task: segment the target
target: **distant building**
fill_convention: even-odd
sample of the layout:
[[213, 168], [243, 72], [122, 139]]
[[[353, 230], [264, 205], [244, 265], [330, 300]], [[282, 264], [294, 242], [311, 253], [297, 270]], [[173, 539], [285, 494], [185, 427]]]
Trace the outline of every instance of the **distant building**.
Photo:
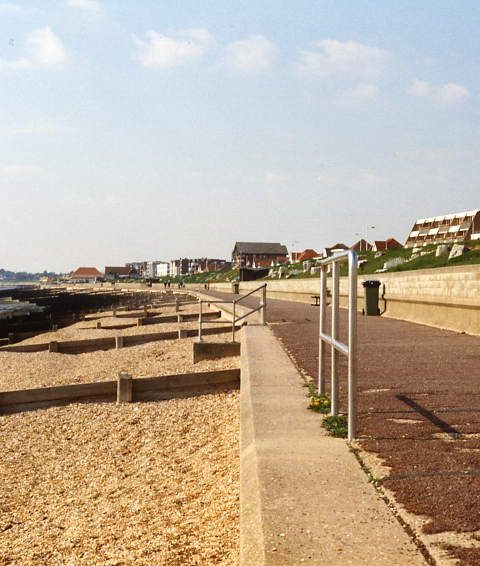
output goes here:
[[301, 252], [291, 252], [291, 262], [294, 263], [305, 261], [316, 257], [319, 257], [319, 254], [313, 249], [306, 249]]
[[99, 279], [103, 277], [102, 273], [94, 267], [80, 267], [70, 274], [69, 281], [77, 283], [95, 283]]
[[142, 261], [140, 262], [130, 262], [125, 264], [125, 267], [127, 267], [131, 269], [136, 273], [139, 278], [143, 278], [147, 277], [147, 266], [148, 262], [146, 261]]
[[339, 253], [345, 251], [349, 249], [345, 244], [341, 243], [336, 243], [336, 244], [330, 247], [328, 247], [324, 248], [322, 255], [323, 258], [327, 258]]
[[389, 238], [383, 241], [375, 240], [370, 250], [377, 252], [378, 251], [386, 251], [392, 249], [396, 249], [403, 248], [403, 245], [393, 238]]
[[137, 276], [137, 272], [133, 268], [126, 266], [105, 266], [105, 280], [111, 281], [119, 279], [132, 278]]
[[231, 262], [224, 259], [205, 258], [181, 258], [170, 261], [170, 272], [172, 276], [183, 276], [225, 269], [231, 269]]
[[160, 261], [156, 262], [156, 271], [155, 269], [156, 274], [155, 277], [166, 277], [170, 276], [170, 262], [163, 261]]
[[405, 247], [409, 248], [431, 244], [455, 243], [456, 242], [480, 239], [480, 210], [475, 210], [416, 220], [405, 243]]
[[351, 249], [358, 252], [366, 251], [370, 251], [372, 248], [372, 244], [369, 243], [369, 242], [364, 239], [361, 239], [358, 241], [353, 245], [352, 245]]
[[278, 263], [286, 263], [288, 260], [288, 251], [285, 245], [278, 243], [248, 242], [236, 242], [235, 246], [232, 252], [232, 264], [236, 267], [250, 267], [254, 268], [263, 267], [269, 267]]

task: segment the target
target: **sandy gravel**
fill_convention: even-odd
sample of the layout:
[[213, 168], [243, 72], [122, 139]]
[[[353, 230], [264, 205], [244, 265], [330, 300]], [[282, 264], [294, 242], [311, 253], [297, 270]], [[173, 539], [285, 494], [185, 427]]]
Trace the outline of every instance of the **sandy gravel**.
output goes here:
[[58, 407], [0, 417], [0, 435], [2, 439], [2, 456], [0, 466], [0, 565], [169, 565], [238, 565], [239, 510], [238, 397], [236, 393], [118, 406], [111, 404], [86, 404]]
[[[119, 371], [126, 371], [134, 377], [149, 377], [191, 372], [198, 372], [239, 367], [239, 357], [226, 358], [215, 360], [206, 360], [193, 364], [192, 357], [193, 339], [163, 340], [117, 350], [99, 351], [74, 355], [44, 352], [22, 353], [0, 352], [0, 391], [6, 391], [56, 385], [116, 379]], [[219, 337], [207, 337], [213, 339]]]
[[[0, 351], [0, 391], [7, 391], [39, 387], [115, 379], [120, 371], [126, 371], [134, 377], [149, 377], [181, 373], [206, 371], [239, 367], [239, 357], [227, 358], [212, 361], [206, 360], [193, 364], [193, 338], [178, 340], [163, 340], [142, 345], [116, 350], [99, 351], [74, 355], [44, 352], [23, 353], [5, 352]], [[87, 328], [92, 326], [92, 321], [82, 321], [57, 331], [44, 333], [24, 341], [20, 344], [41, 343], [52, 341], [87, 339], [119, 335], [144, 334], [199, 327], [197, 322], [173, 323], [163, 323], [119, 330]], [[230, 330], [223, 334], [203, 337], [205, 341], [229, 341], [231, 337]], [[121, 319], [108, 317], [101, 319], [103, 324], [121, 324], [134, 319]], [[196, 304], [182, 308], [182, 313], [199, 312]], [[174, 308], [163, 309], [163, 314], [174, 314]], [[205, 327], [219, 326], [206, 322]], [[225, 325], [230, 325], [226, 320]]]

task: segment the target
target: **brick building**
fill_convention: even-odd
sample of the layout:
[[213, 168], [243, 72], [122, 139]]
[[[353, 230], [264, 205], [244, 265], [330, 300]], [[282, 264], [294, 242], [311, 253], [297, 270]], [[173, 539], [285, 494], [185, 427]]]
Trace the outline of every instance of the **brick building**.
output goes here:
[[261, 267], [269, 267], [278, 263], [286, 263], [288, 260], [288, 251], [285, 245], [278, 243], [248, 242], [236, 242], [232, 254], [232, 264], [236, 267], [250, 267], [254, 268]]

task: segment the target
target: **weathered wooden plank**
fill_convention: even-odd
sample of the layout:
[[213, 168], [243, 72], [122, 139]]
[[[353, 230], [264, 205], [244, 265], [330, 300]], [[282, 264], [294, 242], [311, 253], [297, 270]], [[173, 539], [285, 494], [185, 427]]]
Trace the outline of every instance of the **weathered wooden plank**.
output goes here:
[[145, 378], [138, 378], [133, 381], [133, 394], [148, 391], [170, 390], [175, 388], [194, 387], [198, 385], [210, 385], [217, 384], [236, 383], [240, 378], [240, 369], [228, 369], [226, 370], [204, 372], [194, 372], [186, 374], [175, 374], [171, 375]]
[[[115, 337], [107, 337], [103, 338], [69, 341], [58, 341], [58, 352], [66, 354], [76, 354], [101, 350], [116, 349]], [[133, 346], [161, 340], [172, 340], [178, 338], [178, 331], [165, 332], [136, 335], [124, 336], [124, 347]], [[49, 343], [39, 343], [41, 344], [20, 345], [1, 347], [0, 351], [15, 352], [35, 352], [49, 350]], [[215, 327], [202, 329], [202, 335], [213, 335], [225, 333], [231, 331], [231, 325]], [[187, 337], [194, 337], [198, 335], [198, 329], [188, 329], [186, 332]]]
[[[54, 402], [61, 403], [91, 399], [100, 399], [104, 401], [115, 401], [117, 397], [117, 381], [103, 381], [97, 382], [10, 391], [0, 393], [0, 407], [8, 409], [16, 405], [23, 405]], [[201, 390], [205, 388], [218, 386], [227, 387], [238, 387], [240, 382], [240, 369], [230, 369], [226, 370], [180, 374], [132, 379], [133, 399], [137, 401], [139, 397], [144, 399], [148, 398], [148, 393], [163, 392], [174, 395], [177, 390], [183, 392]]]
[[68, 400], [98, 396], [112, 395], [112, 399], [116, 399], [116, 381], [105, 381], [101, 382], [97, 382], [48, 387], [4, 392], [0, 392], [0, 406], [3, 406], [22, 403], [36, 402], [56, 400]]

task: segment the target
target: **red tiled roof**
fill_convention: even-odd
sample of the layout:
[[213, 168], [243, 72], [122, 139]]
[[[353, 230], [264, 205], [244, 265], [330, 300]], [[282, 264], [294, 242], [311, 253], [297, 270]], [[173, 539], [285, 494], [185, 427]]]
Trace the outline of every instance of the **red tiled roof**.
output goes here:
[[96, 268], [94, 267], [79, 267], [78, 269], [73, 272], [72, 271], [71, 277], [73, 278], [98, 277], [102, 277], [102, 273]]
[[403, 245], [393, 238], [389, 238], [386, 240], [387, 248], [387, 249], [403, 247]]
[[385, 241], [379, 241], [375, 240], [374, 243], [374, 245], [377, 251], [383, 251], [387, 249], [387, 242]]
[[311, 259], [315, 257], [318, 257], [318, 253], [313, 249], [305, 249], [300, 255], [298, 259], [298, 261], [305, 261]]

